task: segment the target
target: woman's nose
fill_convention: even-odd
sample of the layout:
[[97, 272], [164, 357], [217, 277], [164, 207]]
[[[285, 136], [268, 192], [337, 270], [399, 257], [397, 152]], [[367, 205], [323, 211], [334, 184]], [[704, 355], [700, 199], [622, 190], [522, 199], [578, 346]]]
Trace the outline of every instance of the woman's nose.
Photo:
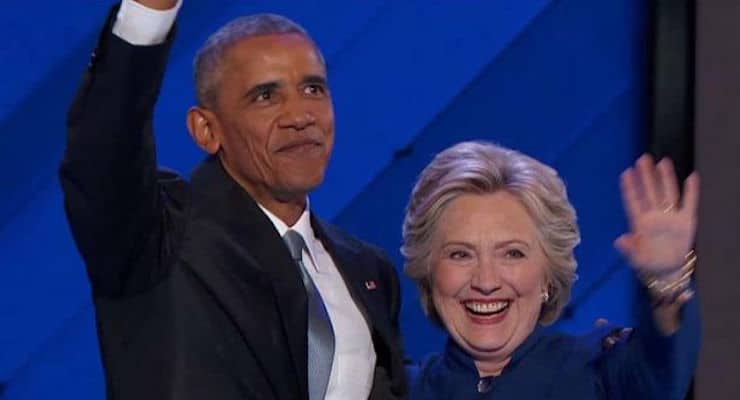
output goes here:
[[473, 276], [471, 283], [472, 288], [479, 291], [484, 294], [489, 294], [494, 292], [499, 289], [501, 285], [500, 278], [496, 265], [491, 261], [485, 261], [485, 260], [479, 264]]

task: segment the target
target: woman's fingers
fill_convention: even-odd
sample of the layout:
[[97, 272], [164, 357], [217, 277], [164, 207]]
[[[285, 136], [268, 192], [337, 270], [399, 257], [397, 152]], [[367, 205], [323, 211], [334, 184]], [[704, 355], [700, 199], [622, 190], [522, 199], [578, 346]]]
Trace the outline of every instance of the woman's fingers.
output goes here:
[[662, 203], [660, 203], [664, 212], [666, 208], [678, 206], [679, 198], [680, 196], [678, 182], [673, 164], [671, 160], [667, 158], [663, 158], [657, 165], [659, 184], [662, 194]]
[[633, 168], [629, 168], [621, 174], [620, 180], [621, 192], [624, 205], [630, 225], [634, 231], [636, 219], [640, 216], [643, 208], [642, 201], [640, 197], [638, 184]]
[[625, 256], [630, 256], [633, 254], [635, 247], [635, 239], [634, 234], [626, 233], [628, 234], [623, 234], [616, 239], [614, 243], [615, 247]]
[[644, 198], [646, 209], [654, 209], [660, 207], [662, 200], [662, 196], [661, 189], [658, 184], [658, 175], [655, 168], [652, 156], [645, 154], [639, 158], [636, 164], [636, 168], [638, 172], [640, 188], [642, 189], [642, 197]]
[[695, 217], [698, 211], [700, 185], [698, 172], [694, 172], [685, 180], [684, 185], [683, 196], [681, 204], [681, 212], [687, 212]]

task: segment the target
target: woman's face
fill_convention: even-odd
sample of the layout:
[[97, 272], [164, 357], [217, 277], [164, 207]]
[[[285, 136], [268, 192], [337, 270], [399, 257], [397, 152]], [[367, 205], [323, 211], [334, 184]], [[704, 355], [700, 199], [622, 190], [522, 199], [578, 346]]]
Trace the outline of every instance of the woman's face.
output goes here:
[[477, 361], [503, 361], [508, 359], [516, 348], [523, 342], [536, 326], [542, 305], [542, 295], [546, 287], [546, 258], [537, 238], [537, 231], [533, 221], [522, 204], [512, 195], [505, 191], [499, 191], [492, 194], [478, 195], [463, 195], [452, 201], [442, 213], [432, 239], [431, 265], [432, 281], [432, 297], [437, 311], [452, 338]]

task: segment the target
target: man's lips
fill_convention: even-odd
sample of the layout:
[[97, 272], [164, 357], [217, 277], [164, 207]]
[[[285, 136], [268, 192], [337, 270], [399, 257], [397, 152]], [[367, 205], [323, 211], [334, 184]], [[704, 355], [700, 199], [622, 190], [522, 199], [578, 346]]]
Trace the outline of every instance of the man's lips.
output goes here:
[[277, 152], [288, 152], [307, 148], [320, 147], [324, 145], [321, 141], [310, 139], [304, 139], [302, 140], [295, 141], [287, 143], [278, 147]]

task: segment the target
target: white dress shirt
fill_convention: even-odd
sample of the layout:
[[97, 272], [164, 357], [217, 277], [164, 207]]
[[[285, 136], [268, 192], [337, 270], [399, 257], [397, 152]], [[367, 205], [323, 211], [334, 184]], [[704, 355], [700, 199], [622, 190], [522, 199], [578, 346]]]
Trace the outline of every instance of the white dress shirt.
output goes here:
[[316, 238], [310, 222], [310, 213], [308, 203], [306, 209], [295, 224], [291, 228], [264, 207], [260, 206], [282, 237], [289, 228], [299, 232], [306, 242], [306, 249], [303, 253], [303, 261], [326, 306], [335, 333], [335, 351], [330, 378], [325, 398], [333, 400], [366, 399], [371, 392], [374, 373], [376, 355], [367, 323], [350, 295], [345, 283], [334, 262], [321, 242]]
[[[294, 229], [303, 236], [307, 248], [303, 254], [303, 261], [324, 302], [333, 327], [335, 338], [335, 353], [325, 399], [330, 400], [367, 399], [372, 388], [376, 359], [376, 355], [368, 325], [349, 293], [348, 289], [333, 260], [321, 242], [316, 237], [310, 223], [310, 211], [307, 203], [306, 209], [294, 226], [290, 227], [265, 208], [260, 206], [282, 237], [288, 229]], [[115, 35], [133, 45], [154, 45], [163, 43], [173, 24], [183, 0], [179, 0], [173, 9], [161, 11], [150, 9], [132, 0], [123, 0], [112, 30]]]
[[178, 12], [182, 4], [182, 0], [178, 0], [174, 8], [167, 10], [157, 10], [146, 7], [132, 0], [122, 0], [113, 29], [113, 33], [120, 38], [129, 43], [135, 45], [155, 45], [163, 43], [172, 27]]

